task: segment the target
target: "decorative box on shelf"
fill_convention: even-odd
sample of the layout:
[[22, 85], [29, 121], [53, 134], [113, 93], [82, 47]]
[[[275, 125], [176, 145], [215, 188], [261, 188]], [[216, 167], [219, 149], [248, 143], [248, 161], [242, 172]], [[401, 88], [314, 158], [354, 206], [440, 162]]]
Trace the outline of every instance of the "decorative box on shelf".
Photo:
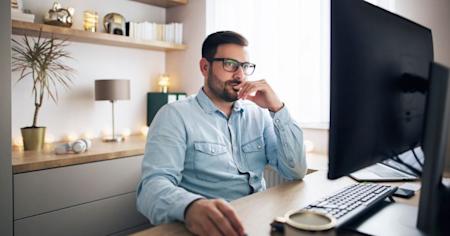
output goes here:
[[151, 126], [150, 125], [153, 119], [161, 107], [165, 105], [166, 104], [186, 98], [186, 93], [179, 92], [175, 93], [150, 92], [148, 93], [147, 94], [147, 126]]

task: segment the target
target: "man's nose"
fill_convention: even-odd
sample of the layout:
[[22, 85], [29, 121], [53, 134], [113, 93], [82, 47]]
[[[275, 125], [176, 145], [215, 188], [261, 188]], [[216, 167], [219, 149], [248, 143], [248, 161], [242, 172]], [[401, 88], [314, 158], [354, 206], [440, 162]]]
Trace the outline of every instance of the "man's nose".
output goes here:
[[237, 70], [234, 73], [233, 77], [234, 79], [245, 80], [245, 74], [242, 66], [239, 66]]

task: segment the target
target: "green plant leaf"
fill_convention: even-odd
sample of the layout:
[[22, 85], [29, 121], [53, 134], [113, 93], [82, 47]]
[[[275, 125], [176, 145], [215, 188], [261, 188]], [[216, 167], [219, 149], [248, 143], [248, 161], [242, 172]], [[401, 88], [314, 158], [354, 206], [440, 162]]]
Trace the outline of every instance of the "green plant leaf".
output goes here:
[[61, 87], [68, 91], [73, 83], [72, 76], [75, 70], [61, 61], [64, 59], [72, 59], [71, 55], [64, 49], [69, 45], [65, 39], [56, 39], [53, 34], [47, 38], [43, 37], [42, 28], [36, 38], [25, 35], [21, 41], [15, 39], [11, 39], [12, 43], [12, 71], [20, 73], [16, 83], [28, 79], [32, 80], [32, 93], [34, 97], [35, 111], [35, 115], [33, 121], [33, 126], [36, 126], [37, 115], [39, 109], [42, 105], [44, 96], [46, 96], [58, 104], [58, 88]]

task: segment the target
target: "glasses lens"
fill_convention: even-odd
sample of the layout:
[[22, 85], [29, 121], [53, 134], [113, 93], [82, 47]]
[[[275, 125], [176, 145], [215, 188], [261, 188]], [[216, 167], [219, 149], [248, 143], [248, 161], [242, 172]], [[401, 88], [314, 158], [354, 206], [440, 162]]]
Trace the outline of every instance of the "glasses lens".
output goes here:
[[228, 59], [225, 59], [223, 62], [223, 66], [225, 70], [230, 72], [234, 72], [238, 69], [239, 65], [240, 64], [236, 61]]
[[241, 66], [243, 67], [243, 72], [244, 70], [245, 75], [249, 75], [253, 74], [253, 73], [255, 69], [255, 65], [250, 63], [245, 63]]

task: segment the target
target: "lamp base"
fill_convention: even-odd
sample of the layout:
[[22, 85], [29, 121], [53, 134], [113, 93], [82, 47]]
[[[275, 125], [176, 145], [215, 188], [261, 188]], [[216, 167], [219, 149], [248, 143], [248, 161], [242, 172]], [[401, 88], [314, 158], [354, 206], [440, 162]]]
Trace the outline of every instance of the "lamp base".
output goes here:
[[124, 137], [120, 136], [117, 136], [113, 137], [107, 137], [103, 138], [103, 142], [120, 142], [124, 141]]

